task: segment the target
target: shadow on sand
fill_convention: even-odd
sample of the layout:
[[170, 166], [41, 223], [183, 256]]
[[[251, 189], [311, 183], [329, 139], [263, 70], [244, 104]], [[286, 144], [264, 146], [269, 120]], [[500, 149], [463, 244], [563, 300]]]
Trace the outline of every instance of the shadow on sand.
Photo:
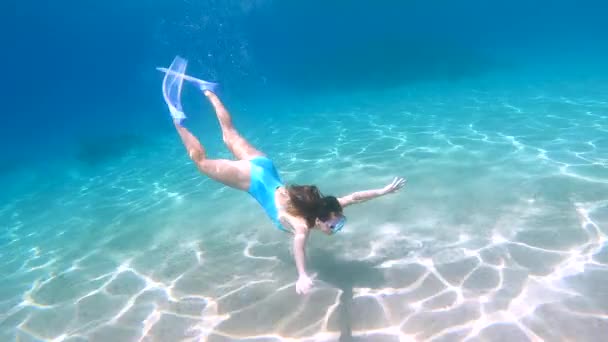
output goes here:
[[353, 288], [359, 287], [374, 288], [382, 287], [385, 281], [383, 272], [379, 269], [375, 267], [385, 260], [362, 261], [350, 260], [341, 260], [333, 253], [323, 250], [316, 250], [309, 256], [309, 262], [311, 270], [317, 271], [317, 278], [338, 288], [343, 291], [337, 311], [338, 324], [340, 329], [340, 341], [352, 341], [352, 318], [353, 296]]

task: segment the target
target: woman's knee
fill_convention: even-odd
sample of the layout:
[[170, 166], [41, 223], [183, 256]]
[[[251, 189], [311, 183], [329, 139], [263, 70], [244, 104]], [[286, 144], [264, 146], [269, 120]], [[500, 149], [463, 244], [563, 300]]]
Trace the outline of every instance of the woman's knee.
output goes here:
[[191, 160], [192, 160], [197, 163], [202, 163], [206, 158], [206, 154], [203, 148], [192, 148], [188, 150], [188, 154]]

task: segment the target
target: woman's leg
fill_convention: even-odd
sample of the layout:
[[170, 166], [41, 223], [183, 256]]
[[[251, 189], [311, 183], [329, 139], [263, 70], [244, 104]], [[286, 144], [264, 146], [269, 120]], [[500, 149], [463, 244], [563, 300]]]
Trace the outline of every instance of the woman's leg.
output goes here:
[[265, 156], [262, 152], [257, 150], [240, 135], [233, 125], [230, 115], [218, 97], [212, 92], [206, 90], [204, 93], [209, 99], [215, 110], [222, 130], [223, 140], [229, 149], [237, 159], [246, 160], [259, 156]]
[[189, 156], [195, 163], [199, 170], [211, 178], [233, 188], [248, 191], [250, 184], [251, 167], [248, 161], [241, 160], [237, 161], [227, 160], [217, 160], [207, 159], [205, 150], [197, 138], [193, 135], [184, 127], [175, 122], [175, 126], [185, 146]]

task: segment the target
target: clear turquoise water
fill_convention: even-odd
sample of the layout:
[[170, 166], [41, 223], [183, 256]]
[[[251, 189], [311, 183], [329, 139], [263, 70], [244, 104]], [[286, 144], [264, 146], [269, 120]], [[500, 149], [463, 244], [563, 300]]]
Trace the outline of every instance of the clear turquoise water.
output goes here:
[[[377, 91], [366, 89], [289, 98], [267, 90], [262, 99], [226, 99], [236, 125], [255, 146], [271, 155], [285, 180], [302, 184], [316, 183], [324, 193], [340, 195], [385, 185], [396, 175], [409, 179], [401, 192], [347, 209], [349, 222], [342, 234], [332, 237], [312, 233], [308, 252], [310, 273], [315, 274], [315, 288], [308, 296], [298, 296], [293, 288], [296, 277], [288, 236], [276, 229], [248, 194], [228, 189], [202, 176], [189, 161], [175, 133], [169, 129], [141, 140], [117, 137], [80, 148], [80, 159], [58, 159], [44, 168], [16, 169], [3, 172], [0, 244], [0, 340], [53, 341], [278, 341], [292, 339], [311, 341], [507, 340], [512, 341], [561, 340], [600, 341], [608, 330], [608, 135], [608, 84], [603, 76], [546, 73], [516, 70], [453, 81], [416, 82]], [[212, 158], [230, 158], [211, 108], [200, 99], [190, 103], [191, 129], [201, 140]], [[144, 114], [150, 119], [171, 124], [165, 107]]]

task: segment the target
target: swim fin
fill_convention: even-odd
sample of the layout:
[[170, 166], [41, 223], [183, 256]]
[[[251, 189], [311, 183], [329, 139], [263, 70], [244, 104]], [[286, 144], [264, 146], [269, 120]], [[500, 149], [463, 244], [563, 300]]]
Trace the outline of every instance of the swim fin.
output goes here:
[[163, 80], [163, 95], [171, 113], [171, 115], [180, 125], [186, 118], [181, 105], [181, 92], [184, 80], [194, 83], [202, 91], [208, 90], [216, 94], [218, 85], [217, 83], [205, 81], [185, 74], [188, 61], [179, 56], [176, 56], [169, 68], [157, 67], [157, 70], [165, 73], [165, 76]]
[[168, 75], [175, 75], [175, 77], [179, 77], [185, 80], [193, 83], [199, 87], [202, 91], [207, 90], [215, 93], [219, 84], [211, 82], [206, 81], [187, 75], [182, 72], [181, 73], [171, 69], [171, 68], [167, 69], [167, 68], [158, 67], [157, 70], [164, 72]]
[[180, 76], [184, 74], [187, 65], [187, 61], [177, 55], [173, 61], [164, 77], [162, 85], [163, 96], [173, 118], [177, 123], [181, 125], [182, 121], [186, 119], [186, 117], [183, 111], [181, 103], [181, 92], [184, 78]]

